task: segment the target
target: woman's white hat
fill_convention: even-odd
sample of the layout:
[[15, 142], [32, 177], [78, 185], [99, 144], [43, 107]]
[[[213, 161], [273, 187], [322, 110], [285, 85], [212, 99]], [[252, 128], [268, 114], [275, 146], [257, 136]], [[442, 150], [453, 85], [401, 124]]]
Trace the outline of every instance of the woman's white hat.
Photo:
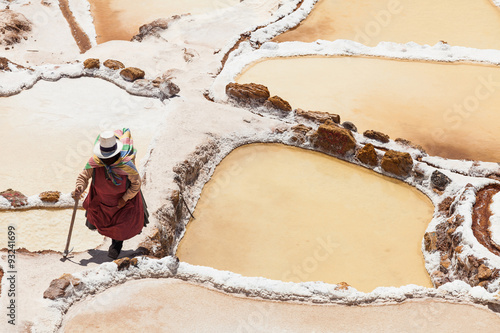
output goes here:
[[93, 153], [100, 158], [106, 159], [114, 156], [118, 154], [122, 150], [123, 144], [115, 135], [113, 131], [105, 131], [100, 134], [99, 142], [94, 146]]

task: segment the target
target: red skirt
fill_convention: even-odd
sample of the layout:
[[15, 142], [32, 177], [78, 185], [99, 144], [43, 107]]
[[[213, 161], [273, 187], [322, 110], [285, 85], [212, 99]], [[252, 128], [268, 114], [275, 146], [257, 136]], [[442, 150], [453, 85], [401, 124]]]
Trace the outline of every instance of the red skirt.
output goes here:
[[129, 239], [140, 233], [144, 225], [144, 208], [142, 195], [140, 191], [134, 198], [127, 201], [125, 205], [120, 209], [117, 207], [119, 198], [123, 197], [127, 189], [126, 185], [128, 177], [121, 174], [122, 179], [120, 185], [116, 185], [110, 180], [106, 178], [104, 167], [94, 168], [94, 178], [90, 187], [89, 193], [84, 202], [83, 207], [87, 212], [86, 214], [88, 222], [96, 227], [99, 233], [112, 239], [121, 241]]

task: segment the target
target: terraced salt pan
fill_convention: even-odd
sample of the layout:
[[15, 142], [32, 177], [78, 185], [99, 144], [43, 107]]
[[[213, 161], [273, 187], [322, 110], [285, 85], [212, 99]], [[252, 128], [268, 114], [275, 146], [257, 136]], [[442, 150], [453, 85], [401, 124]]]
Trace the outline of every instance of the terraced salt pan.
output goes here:
[[322, 281], [330, 283], [347, 282], [358, 290], [370, 291], [379, 286], [399, 286], [410, 284], [432, 287], [421, 252], [422, 237], [434, 211], [429, 199], [415, 189], [401, 182], [320, 153], [277, 144], [254, 144], [238, 148], [232, 152], [220, 163], [211, 179], [204, 187], [194, 213], [196, 220], [191, 220], [176, 253], [181, 261], [235, 272], [247, 276], [259, 276], [286, 281]]
[[56, 190], [67, 193], [74, 189], [76, 178], [92, 155], [92, 148], [96, 137], [103, 130], [129, 127], [138, 151], [135, 165], [140, 166], [140, 161], [147, 153], [147, 149], [163, 117], [162, 103], [156, 99], [133, 96], [112, 84], [101, 79], [81, 78], [79, 79], [62, 79], [54, 83], [42, 81], [31, 89], [10, 97], [0, 99], [0, 139], [8, 144], [3, 144], [2, 161], [0, 168], [0, 182], [2, 190], [12, 188], [28, 195], [38, 194], [43, 191]]
[[[25, 248], [31, 251], [53, 250], [63, 252], [65, 247], [73, 209], [31, 209], [33, 210], [0, 212], [0, 248], [5, 248], [8, 244], [8, 226], [12, 224], [15, 228], [16, 238], [16, 248]], [[85, 225], [85, 211], [79, 208], [76, 215], [70, 246], [76, 252], [84, 251], [95, 248], [103, 243], [104, 237], [95, 232], [90, 231]]]
[[402, 137], [423, 146], [429, 154], [456, 159], [470, 159], [495, 162], [500, 161], [500, 152], [497, 147], [500, 136], [496, 125], [500, 122], [500, 115], [497, 111], [500, 104], [500, 71], [497, 67], [473, 64], [453, 64], [354, 57], [298, 57], [269, 59], [250, 65], [236, 80], [241, 83], [257, 82], [268, 86], [272, 94], [278, 95], [289, 101], [294, 108], [325, 111], [340, 114], [342, 121], [352, 121], [361, 133], [369, 128], [384, 132], [392, 138]]
[[373, 47], [382, 41], [405, 43], [412, 41], [421, 44], [433, 45], [442, 40], [454, 45], [486, 49], [500, 49], [500, 41], [497, 37], [500, 32], [500, 9], [489, 0], [444, 0], [440, 1], [426, 0], [417, 1], [409, 0], [362, 0], [358, 1], [340, 0], [320, 0], [309, 16], [296, 28], [279, 35], [273, 40], [278, 42], [291, 41], [313, 42], [318, 39], [329, 40], [344, 39], [353, 40]]
[[432, 300], [411, 301], [395, 305], [363, 306], [316, 305], [285, 302], [271, 302], [242, 297], [236, 297], [174, 279], [147, 279], [127, 282], [122, 285], [109, 289], [72, 307], [65, 317], [61, 331], [68, 332], [107, 332], [116, 330], [129, 331], [166, 332], [300, 332], [427, 332], [431, 331], [454, 332], [487, 329], [500, 325], [500, 319], [498, 315], [481, 307], [464, 304], [455, 304]]
[[88, 0], [91, 4], [91, 11], [94, 19], [97, 35], [97, 43], [103, 43], [112, 40], [129, 40], [139, 32], [139, 27], [160, 18], [168, 18], [174, 15], [187, 14], [198, 14], [228, 7], [238, 4], [240, 0], [226, 0], [222, 1], [202, 0], [148, 0], [139, 2], [131, 0]]

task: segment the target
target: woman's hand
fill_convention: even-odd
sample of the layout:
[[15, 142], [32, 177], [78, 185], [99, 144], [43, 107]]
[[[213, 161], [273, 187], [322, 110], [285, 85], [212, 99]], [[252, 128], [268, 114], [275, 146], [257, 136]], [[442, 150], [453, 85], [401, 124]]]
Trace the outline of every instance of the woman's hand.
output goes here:
[[123, 198], [119, 198], [118, 202], [118, 206], [117, 206], [119, 209], [123, 207], [126, 203], [126, 202]]
[[80, 185], [79, 187], [78, 185], [72, 193], [72, 196], [74, 199], [78, 198], [82, 197], [81, 196], [84, 191], [84, 190], [83, 186]]

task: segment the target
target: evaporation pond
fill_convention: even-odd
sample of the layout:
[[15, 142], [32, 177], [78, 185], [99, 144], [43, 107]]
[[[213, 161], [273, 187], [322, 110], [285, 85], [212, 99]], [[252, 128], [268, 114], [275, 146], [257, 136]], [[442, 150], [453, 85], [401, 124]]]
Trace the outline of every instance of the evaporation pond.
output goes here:
[[135, 35], [139, 33], [139, 27], [160, 18], [169, 18], [175, 15], [188, 14], [199, 14], [236, 5], [241, 1], [237, 0], [226, 0], [222, 1], [202, 0], [145, 0], [141, 1], [127, 0], [90, 0], [91, 8], [91, 12], [94, 18], [95, 26], [97, 34], [97, 43], [103, 43], [112, 40], [129, 40]]
[[232, 152], [218, 165], [212, 178], [204, 187], [194, 213], [196, 219], [190, 222], [176, 254], [181, 261], [231, 271], [247, 276], [258, 276], [286, 281], [322, 281], [330, 283], [346, 282], [361, 291], [370, 291], [379, 286], [400, 286], [410, 284], [433, 287], [425, 268], [421, 247], [424, 232], [432, 218], [433, 206], [429, 199], [416, 189], [399, 181], [321, 153], [278, 144], [253, 144], [238, 148]]
[[320, 0], [315, 6], [310, 15], [296, 28], [277, 36], [274, 40], [279, 42], [292, 41], [314, 42], [319, 39], [326, 40], [346, 39], [356, 41], [369, 46], [375, 46], [380, 42], [393, 42], [402, 43], [415, 42], [422, 45], [426, 44], [433, 45], [440, 41], [444, 41], [452, 45], [486, 49], [500, 49], [500, 40], [497, 36], [500, 32], [500, 9], [489, 0], [442, 0], [438, 1], [432, 0]]
[[[25, 248], [31, 251], [53, 250], [63, 252], [65, 248], [67, 240], [73, 209], [31, 209], [29, 210], [0, 211], [0, 238], [1, 236], [0, 248], [7, 247], [8, 237], [8, 225], [15, 226], [16, 242], [15, 248]], [[70, 243], [70, 249], [73, 247], [75, 252], [84, 251], [95, 248], [104, 242], [104, 237], [96, 232], [89, 230], [85, 225], [85, 211], [79, 208], [76, 215]]]
[[352, 121], [361, 133], [368, 129], [386, 133], [393, 139], [400, 137], [421, 145], [431, 154], [453, 159], [469, 159], [493, 162], [500, 162], [500, 152], [498, 145], [500, 134], [498, 127], [500, 123], [500, 69], [494, 66], [407, 61], [357, 57], [298, 57], [292, 58], [267, 59], [249, 66], [236, 81], [240, 83], [254, 82], [266, 85], [272, 94], [287, 99], [294, 108], [323, 111], [339, 114], [342, 121]]

